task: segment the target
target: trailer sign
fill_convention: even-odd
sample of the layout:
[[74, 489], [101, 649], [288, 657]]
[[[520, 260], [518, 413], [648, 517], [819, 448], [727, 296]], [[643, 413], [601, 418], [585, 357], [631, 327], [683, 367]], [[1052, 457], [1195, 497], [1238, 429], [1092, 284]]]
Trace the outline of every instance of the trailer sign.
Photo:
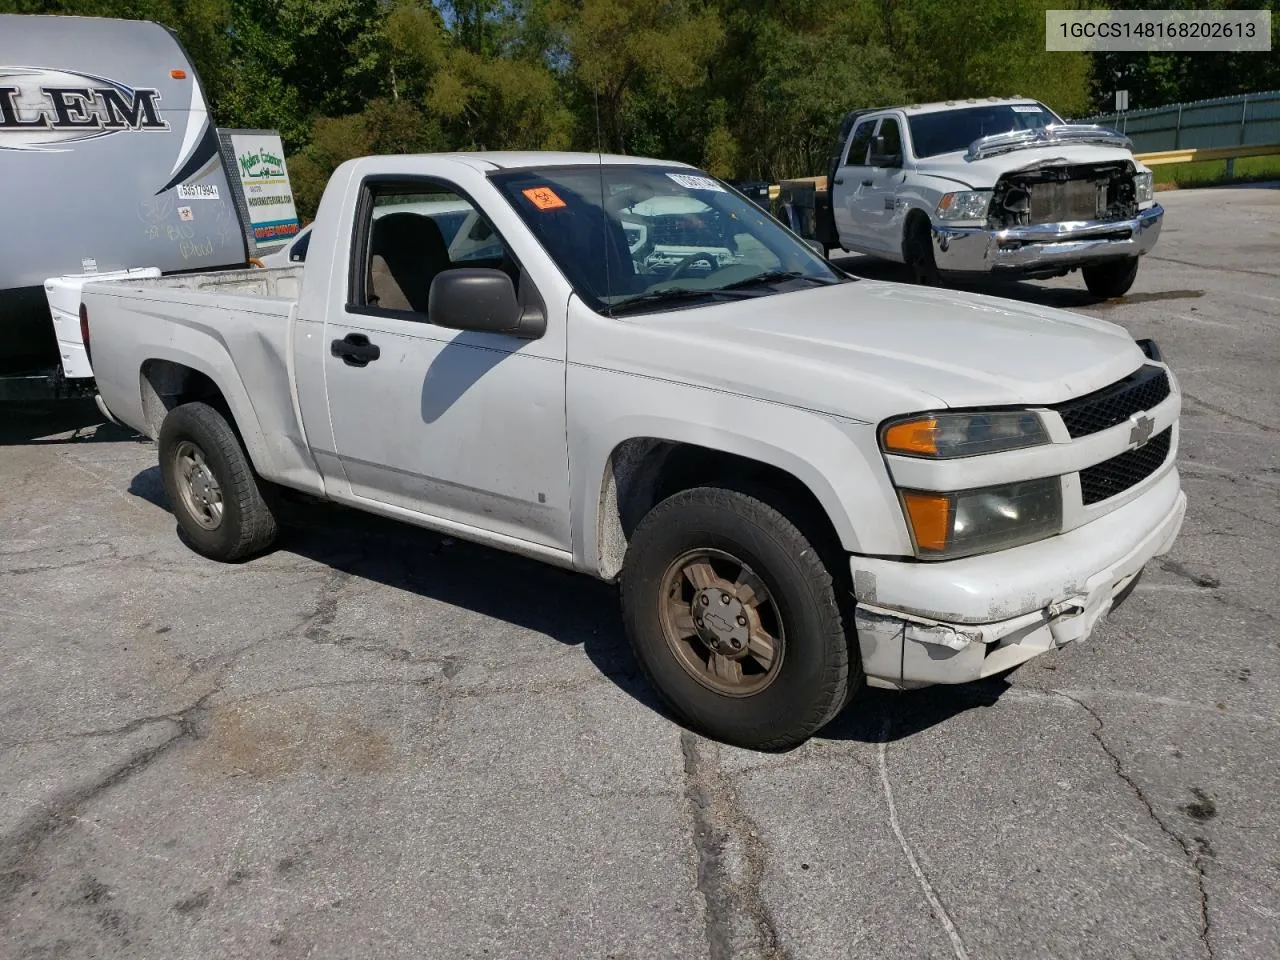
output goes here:
[[300, 224], [291, 190], [280, 136], [272, 131], [219, 130], [219, 138], [227, 166], [232, 170], [237, 203], [256, 252], [275, 249], [299, 232]]
[[63, 152], [76, 142], [127, 132], [166, 131], [170, 128], [159, 110], [160, 95], [157, 89], [131, 87], [119, 81], [84, 73], [28, 66], [0, 66], [0, 149], [52, 152]]

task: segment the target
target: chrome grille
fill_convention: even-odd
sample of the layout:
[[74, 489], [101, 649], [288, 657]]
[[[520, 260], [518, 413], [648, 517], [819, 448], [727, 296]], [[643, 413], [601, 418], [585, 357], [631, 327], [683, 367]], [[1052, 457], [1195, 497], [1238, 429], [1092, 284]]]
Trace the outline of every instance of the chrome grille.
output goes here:
[[1080, 471], [1082, 501], [1086, 506], [1106, 500], [1127, 490], [1148, 478], [1164, 464], [1170, 452], [1172, 431], [1171, 426], [1154, 437], [1144, 446], [1127, 451], [1100, 463]]
[[1150, 409], [1165, 400], [1170, 395], [1170, 386], [1167, 374], [1163, 368], [1148, 364], [1121, 380], [1091, 394], [1052, 407], [1062, 416], [1070, 437], [1074, 439], [1095, 433], [1123, 422], [1136, 413]]

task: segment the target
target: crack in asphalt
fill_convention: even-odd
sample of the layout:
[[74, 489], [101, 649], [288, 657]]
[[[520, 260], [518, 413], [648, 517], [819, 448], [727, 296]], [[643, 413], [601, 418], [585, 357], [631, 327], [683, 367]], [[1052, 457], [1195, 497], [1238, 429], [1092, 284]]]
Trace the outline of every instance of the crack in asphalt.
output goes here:
[[58, 743], [75, 740], [127, 736], [145, 727], [158, 723], [172, 721], [174, 713], [166, 713], [136, 718], [118, 726], [80, 731], [73, 731], [53, 736], [0, 742], [0, 753], [22, 747]]
[[1081, 699], [1059, 690], [1045, 690], [1049, 694], [1061, 697], [1080, 707], [1094, 720], [1096, 726], [1092, 733], [1094, 739], [1110, 760], [1118, 777], [1127, 785], [1147, 812], [1148, 816], [1161, 832], [1177, 844], [1195, 873], [1198, 891], [1200, 912], [1200, 925], [1199, 938], [1204, 946], [1208, 959], [1214, 960], [1215, 956], [1211, 938], [1212, 933], [1203, 857], [1206, 849], [1204, 845], [1193, 846], [1167, 824], [1156, 812], [1153, 805], [1139, 784], [1124, 768], [1123, 762], [1102, 736], [1104, 722], [1099, 713]]
[[903, 831], [899, 820], [887, 766], [887, 749], [892, 723], [892, 713], [886, 713], [879, 743], [879, 771], [883, 792], [888, 810], [890, 827], [899, 843], [910, 870], [920, 886], [935, 918], [939, 921], [948, 937], [957, 960], [969, 960], [969, 956], [957, 927], [942, 903], [928, 877], [920, 866], [913, 850]]
[[[692, 838], [697, 857], [697, 888], [705, 903], [705, 930], [710, 960], [729, 960], [750, 955], [768, 960], [790, 960], [790, 954], [781, 943], [770, 910], [762, 900], [760, 890], [766, 863], [765, 851], [755, 824], [736, 804], [718, 767], [718, 757], [705, 757], [698, 738], [687, 730], [680, 735], [685, 783], [685, 799], [692, 816]], [[734, 878], [727, 847], [736, 840], [741, 845], [745, 869], [741, 879]], [[739, 944], [740, 939], [750, 939], [750, 944]]]
[[1184, 399], [1189, 400], [1202, 407], [1234, 421], [1247, 424], [1267, 433], [1280, 433], [1280, 428], [1263, 422], [1252, 419], [1201, 399], [1183, 391]]
[[169, 722], [177, 727], [176, 732], [158, 744], [138, 751], [92, 783], [78, 789], [67, 791], [45, 803], [44, 810], [28, 817], [27, 822], [0, 838], [0, 908], [11, 903], [21, 891], [40, 877], [35, 858], [46, 844], [66, 831], [79, 819], [79, 812], [102, 795], [125, 783], [176, 748], [199, 737], [194, 715], [202, 711], [215, 688], [181, 711], [150, 719], [154, 722]]

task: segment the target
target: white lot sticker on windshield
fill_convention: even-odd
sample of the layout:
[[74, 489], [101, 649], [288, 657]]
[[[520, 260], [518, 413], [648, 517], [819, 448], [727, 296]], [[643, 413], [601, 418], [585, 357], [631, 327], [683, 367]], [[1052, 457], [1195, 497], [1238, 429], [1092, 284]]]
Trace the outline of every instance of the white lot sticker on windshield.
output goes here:
[[1013, 105], [1012, 108], [1015, 112], [1022, 113], [1039, 113], [1043, 112], [1041, 107], [1034, 105]]
[[711, 178], [693, 175], [673, 173], [667, 173], [668, 178], [680, 185], [693, 190], [705, 190], [719, 192], [724, 192], [724, 188]]

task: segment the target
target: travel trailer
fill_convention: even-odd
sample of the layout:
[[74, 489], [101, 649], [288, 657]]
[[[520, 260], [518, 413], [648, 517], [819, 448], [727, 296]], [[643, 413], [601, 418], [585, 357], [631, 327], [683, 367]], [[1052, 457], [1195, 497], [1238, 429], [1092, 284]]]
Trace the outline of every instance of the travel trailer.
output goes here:
[[0, 15], [0, 401], [92, 394], [92, 378], [79, 324], [80, 286], [86, 281], [248, 267], [250, 252], [196, 69], [173, 32], [152, 22], [81, 17]]

